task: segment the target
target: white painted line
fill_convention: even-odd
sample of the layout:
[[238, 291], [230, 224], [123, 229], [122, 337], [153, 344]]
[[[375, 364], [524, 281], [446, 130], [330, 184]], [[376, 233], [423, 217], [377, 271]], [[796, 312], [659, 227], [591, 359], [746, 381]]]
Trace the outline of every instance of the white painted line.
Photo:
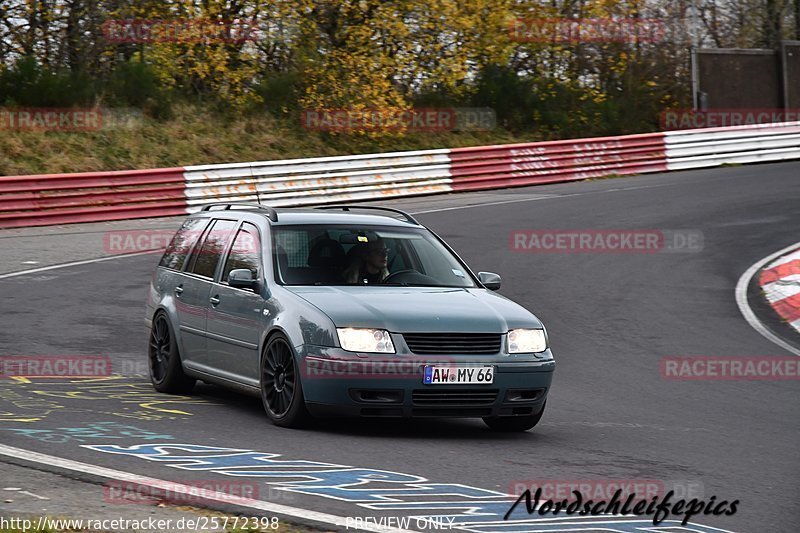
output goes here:
[[[541, 194], [537, 196], [512, 200], [489, 202], [450, 207], [420, 211], [408, 212], [413, 215], [442, 212], [462, 209], [477, 208], [489, 206], [545, 200], [559, 199], [596, 194], [602, 194], [614, 192], [621, 192], [633, 190], [656, 188], [671, 186], [676, 184], [669, 183], [667, 184], [657, 184], [627, 187], [621, 187], [610, 189], [606, 189], [576, 193], [560, 194]], [[454, 191], [454, 193], [467, 195], [472, 192], [479, 193], [485, 193], [501, 189], [494, 189], [487, 191]], [[553, 183], [548, 185], [557, 185], [560, 183]], [[622, 178], [631, 177], [635, 176], [622, 176]]]
[[[112, 469], [35, 452], [0, 444], [0, 454], [15, 458], [65, 469], [114, 480], [128, 482], [163, 490], [169, 490], [178, 494], [197, 495], [197, 487]], [[342, 527], [347, 523], [345, 517], [247, 498], [217, 491], [209, 491], [203, 494], [204, 499], [302, 519]], [[376, 533], [416, 533], [411, 531], [401, 529], [365, 525], [356, 529]]]
[[412, 212], [410, 214], [414, 215], [421, 214], [442, 212], [463, 209], [474, 208], [498, 205], [534, 201], [548, 199], [558, 197], [571, 196], [569, 195], [551, 195], [547, 196], [543, 195], [537, 197], [503, 201], [481, 203], [479, 204], [472, 204], [461, 206], [447, 207], [443, 208]]
[[800, 260], [800, 250], [794, 253], [789, 254], [775, 261], [768, 266], [768, 268], [773, 268], [782, 264], [788, 263], [794, 260]]
[[21, 494], [25, 494], [36, 498], [42, 500], [49, 500], [50, 498], [38, 495], [28, 491], [22, 490], [18, 492]]
[[0, 275], [0, 279], [3, 279], [42, 272], [51, 270], [96, 263], [122, 258], [132, 257], [155, 253], [158, 252], [163, 252], [163, 249], [158, 249], [156, 250], [152, 250], [111, 256], [86, 260], [72, 262], [54, 265], [32, 269], [21, 271], [3, 274]]
[[[585, 531], [595, 532], [604, 531], [611, 533], [621, 531], [614, 526], [618, 524], [636, 527], [636, 531], [659, 533], [676, 532], [682, 532], [707, 533], [712, 530], [721, 533], [733, 533], [735, 532], [710, 526], [687, 523], [683, 526], [679, 520], [665, 520], [655, 527], [652, 520], [613, 519], [621, 515], [613, 515], [605, 520], [591, 520], [584, 517], [565, 517], [549, 519], [507, 520], [501, 524], [494, 522], [471, 522], [463, 524], [455, 524], [458, 530], [476, 533], [483, 533], [487, 530], [483, 527], [489, 525], [489, 531], [496, 532], [506, 530], [513, 531], [521, 526], [530, 526], [524, 533], [575, 533]], [[592, 515], [598, 518], [605, 515]]]
[[756, 316], [749, 305], [747, 297], [747, 289], [751, 279], [756, 275], [763, 266], [776, 259], [800, 247], [800, 242], [797, 242], [766, 257], [760, 260], [747, 269], [738, 280], [735, 291], [735, 299], [740, 311], [748, 323], [758, 332], [767, 339], [791, 353], [800, 356], [800, 350], [791, 345], [770, 331]]

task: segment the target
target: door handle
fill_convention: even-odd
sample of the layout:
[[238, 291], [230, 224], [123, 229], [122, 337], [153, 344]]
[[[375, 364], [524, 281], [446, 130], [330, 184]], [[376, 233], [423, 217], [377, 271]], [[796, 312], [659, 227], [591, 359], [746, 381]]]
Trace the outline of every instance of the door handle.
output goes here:
[[209, 300], [213, 307], [214, 306], [218, 305], [220, 302], [220, 300], [218, 296], [214, 296], [209, 299]]
[[174, 291], [177, 296], [178, 295], [182, 294], [184, 290], [182, 286], [178, 286], [174, 288]]

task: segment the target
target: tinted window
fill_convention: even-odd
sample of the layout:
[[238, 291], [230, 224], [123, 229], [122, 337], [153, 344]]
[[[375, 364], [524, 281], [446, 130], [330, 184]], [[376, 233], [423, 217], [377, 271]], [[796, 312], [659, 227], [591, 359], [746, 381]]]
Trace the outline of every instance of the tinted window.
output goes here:
[[308, 259], [310, 248], [309, 244], [314, 240], [315, 236], [314, 234], [305, 229], [293, 229], [285, 231], [279, 231], [274, 234], [274, 239], [278, 250], [285, 252], [289, 267], [307, 266]]
[[316, 225], [312, 226], [279, 226], [272, 229], [277, 282], [291, 285], [396, 285], [419, 286], [472, 287], [476, 286], [466, 267], [443, 246], [430, 232], [414, 228], [392, 227], [349, 227]]
[[195, 251], [193, 259], [194, 263], [191, 270], [195, 274], [209, 278], [213, 278], [218, 263], [231, 237], [237, 222], [229, 220], [216, 220], [206, 234], [202, 245], [198, 251]]
[[186, 220], [182, 226], [175, 235], [170, 243], [161, 259], [159, 265], [164, 267], [178, 270], [182, 269], [184, 262], [189, 251], [197, 240], [208, 221], [208, 219], [199, 218]]
[[410, 268], [410, 261], [407, 249], [402, 240], [396, 240], [387, 240], [386, 245], [388, 252], [388, 271], [393, 272], [403, 270]]
[[254, 278], [258, 278], [261, 259], [261, 248], [258, 230], [253, 224], [245, 223], [237, 233], [232, 246], [223, 270], [222, 281], [227, 281], [229, 275], [232, 270], [239, 269], [247, 269], [251, 271]]

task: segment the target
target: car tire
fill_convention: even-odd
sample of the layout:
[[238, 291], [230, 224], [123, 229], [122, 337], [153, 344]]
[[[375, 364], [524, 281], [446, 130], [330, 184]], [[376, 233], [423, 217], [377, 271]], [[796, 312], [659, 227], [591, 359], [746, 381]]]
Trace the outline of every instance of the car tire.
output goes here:
[[311, 417], [306, 406], [300, 374], [297, 367], [294, 351], [284, 334], [275, 334], [269, 340], [261, 359], [260, 383], [262, 403], [269, 418], [277, 426], [292, 428], [300, 428], [306, 426], [310, 421]]
[[484, 417], [483, 420], [488, 427], [494, 431], [501, 432], [520, 432], [529, 430], [536, 426], [544, 413], [546, 402], [537, 414], [524, 416], [492, 417]]
[[150, 379], [156, 391], [164, 393], [177, 394], [184, 394], [190, 392], [196, 383], [195, 379], [186, 375], [183, 370], [179, 349], [167, 315], [163, 312], [159, 312], [154, 316], [149, 340], [148, 353], [148, 363]]

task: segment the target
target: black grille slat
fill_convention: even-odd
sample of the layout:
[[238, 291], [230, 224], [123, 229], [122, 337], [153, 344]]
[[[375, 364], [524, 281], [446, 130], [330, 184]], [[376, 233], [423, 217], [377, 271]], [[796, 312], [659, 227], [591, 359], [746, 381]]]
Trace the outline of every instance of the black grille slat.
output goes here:
[[465, 407], [448, 407], [442, 408], [420, 407], [415, 407], [412, 412], [414, 417], [471, 417], [469, 418], [490, 416], [492, 412], [491, 408]]
[[445, 398], [423, 397], [414, 398], [418, 402], [427, 402], [425, 401], [444, 403], [448, 402], [452, 403], [467, 402], [488, 402], [490, 403], [494, 401], [495, 396], [460, 396], [462, 397]]
[[498, 394], [498, 390], [494, 389], [461, 390], [457, 391], [447, 390], [435, 390], [424, 389], [412, 391], [412, 398], [413, 404], [417, 406], [475, 406], [479, 405], [483, 406], [493, 404], [496, 400]]
[[485, 334], [465, 333], [461, 334], [445, 333], [428, 333], [422, 334], [415, 333], [411, 334], [404, 334], [403, 337], [411, 352], [417, 354], [497, 354], [501, 348], [502, 338], [500, 334]]

